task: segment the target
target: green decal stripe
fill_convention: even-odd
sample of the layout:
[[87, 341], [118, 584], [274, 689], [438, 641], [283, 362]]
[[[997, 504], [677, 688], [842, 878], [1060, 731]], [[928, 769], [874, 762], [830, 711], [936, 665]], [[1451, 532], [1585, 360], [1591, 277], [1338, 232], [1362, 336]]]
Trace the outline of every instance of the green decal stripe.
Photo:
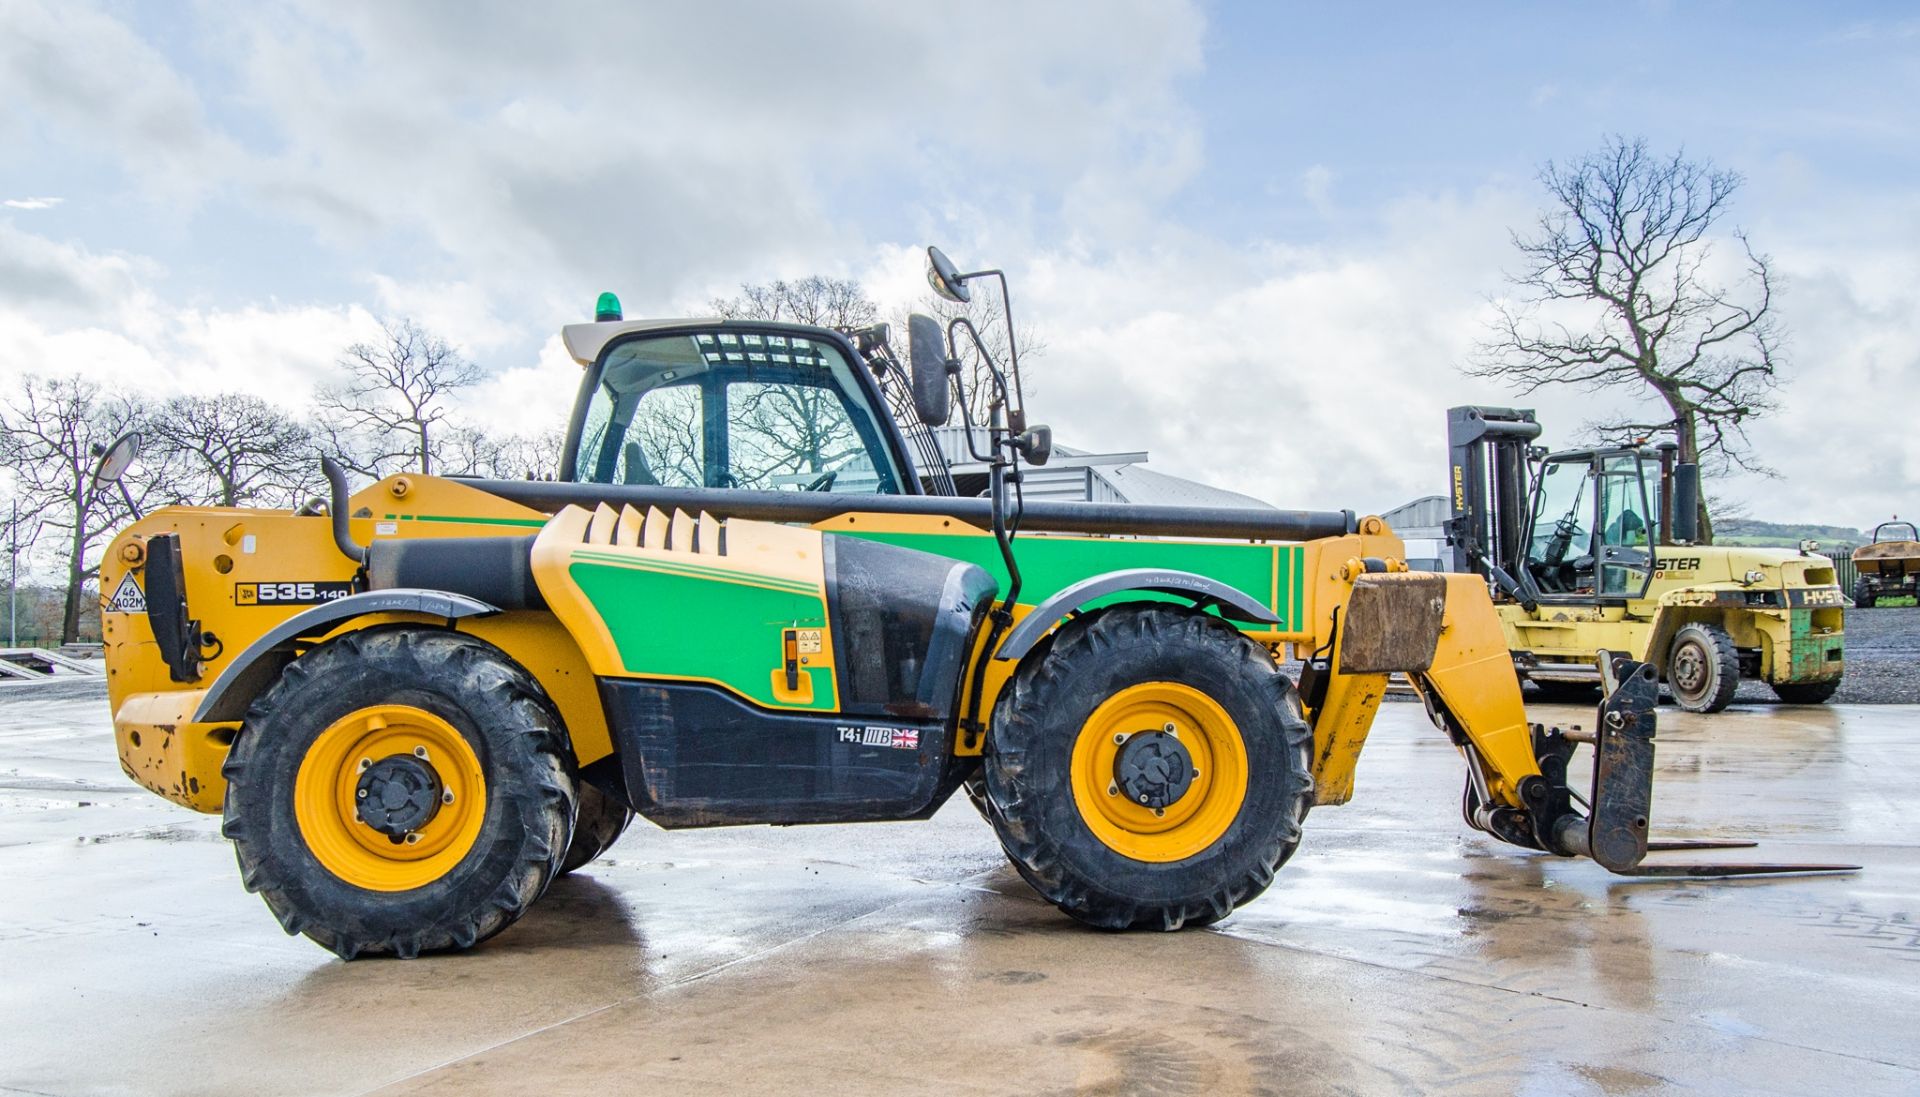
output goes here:
[[687, 575], [691, 577], [741, 583], [810, 596], [819, 596], [820, 585], [798, 580], [792, 580], [674, 560], [664, 560], [650, 557], [644, 558], [618, 554], [576, 550], [571, 558], [578, 560]]
[[1300, 629], [1305, 627], [1304, 614], [1304, 547], [1292, 546], [1283, 550], [1281, 555], [1288, 559], [1287, 573], [1283, 580], [1283, 586], [1290, 585], [1292, 593], [1292, 611], [1288, 621], [1291, 628]]
[[536, 528], [546, 526], [548, 519], [543, 518], [491, 518], [464, 516], [424, 515], [400, 515], [389, 513], [383, 516], [385, 520], [430, 522], [455, 524], [508, 526]]
[[[1283, 631], [1296, 630], [1301, 617], [1300, 564], [1304, 551], [1297, 545], [1109, 539], [1028, 535], [1015, 540], [1015, 553], [1023, 574], [1022, 603], [1036, 603], [1074, 582], [1110, 571], [1134, 568], [1157, 568], [1187, 571], [1221, 581], [1245, 593], [1273, 610]], [[999, 580], [1004, 593], [1008, 579], [994, 539], [987, 534], [881, 533], [835, 530], [835, 536], [851, 536], [920, 550], [980, 565]], [[1093, 607], [1133, 599], [1183, 601], [1172, 596], [1124, 594], [1093, 602]]]
[[668, 676], [711, 681], [766, 707], [830, 710], [838, 707], [833, 678], [824, 668], [808, 668], [814, 682], [814, 703], [802, 707], [778, 701], [773, 694], [773, 673], [781, 667], [783, 628], [824, 626], [826, 605], [817, 590], [803, 594], [662, 571], [575, 560], [567, 572], [606, 625], [626, 671], [635, 676]]

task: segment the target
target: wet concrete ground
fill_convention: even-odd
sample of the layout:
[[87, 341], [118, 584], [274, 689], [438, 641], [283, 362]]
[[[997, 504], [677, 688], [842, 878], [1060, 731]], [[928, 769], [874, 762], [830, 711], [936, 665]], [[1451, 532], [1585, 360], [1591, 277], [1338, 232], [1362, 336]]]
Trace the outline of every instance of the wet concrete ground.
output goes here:
[[1081, 931], [1028, 893], [964, 801], [927, 823], [666, 833], [638, 823], [609, 858], [558, 884], [524, 921], [470, 955], [346, 964], [280, 928], [244, 890], [214, 820], [173, 807], [129, 785], [117, 771], [97, 684], [0, 687], [0, 1093], [988, 1093], [992, 1094], [1381, 1093], [1551, 1094], [1920, 1092], [1920, 861], [1914, 836], [1920, 707], [1743, 708], [1705, 719], [1663, 709], [1655, 830], [1674, 835], [1764, 836], [1763, 848], [1721, 855], [1863, 862], [1858, 876], [1734, 882], [1629, 881], [1584, 864], [1510, 850], [1470, 832], [1458, 820], [1459, 760], [1412, 705], [1387, 706], [1362, 763], [1357, 802], [1313, 814], [1303, 849], [1265, 896], [1215, 929], [1169, 935]]

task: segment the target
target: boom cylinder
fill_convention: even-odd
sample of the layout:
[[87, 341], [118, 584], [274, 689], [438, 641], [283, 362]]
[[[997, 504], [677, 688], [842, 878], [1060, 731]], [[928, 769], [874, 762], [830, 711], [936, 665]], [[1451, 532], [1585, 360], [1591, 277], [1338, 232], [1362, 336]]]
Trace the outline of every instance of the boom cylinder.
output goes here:
[[[814, 523], [852, 512], [955, 518], [984, 529], [992, 525], [991, 505], [988, 499], [933, 496], [860, 495], [819, 492], [775, 492], [539, 481], [464, 479], [459, 482], [519, 504], [551, 513], [571, 504], [591, 508], [601, 503], [709, 513], [716, 517]], [[1272, 510], [1033, 501], [1019, 511], [1020, 530], [1287, 541], [1308, 541], [1358, 532], [1357, 519], [1353, 511]]]

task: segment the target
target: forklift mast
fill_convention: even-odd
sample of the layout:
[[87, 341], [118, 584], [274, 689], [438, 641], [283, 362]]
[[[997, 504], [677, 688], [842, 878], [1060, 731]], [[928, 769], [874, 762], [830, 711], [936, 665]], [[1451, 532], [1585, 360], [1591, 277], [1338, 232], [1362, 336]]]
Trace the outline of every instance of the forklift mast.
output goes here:
[[1543, 431], [1532, 410], [1462, 405], [1448, 411], [1448, 436], [1450, 467], [1450, 516], [1447, 540], [1452, 549], [1452, 571], [1481, 574], [1514, 599], [1527, 600], [1516, 579], [1524, 553], [1528, 514], [1529, 446]]

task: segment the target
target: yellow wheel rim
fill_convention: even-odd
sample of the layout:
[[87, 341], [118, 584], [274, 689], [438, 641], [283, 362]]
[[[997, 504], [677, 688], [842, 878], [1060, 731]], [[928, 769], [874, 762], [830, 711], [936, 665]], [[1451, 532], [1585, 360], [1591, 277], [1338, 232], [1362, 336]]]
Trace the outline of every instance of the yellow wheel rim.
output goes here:
[[[1149, 682], [1128, 687], [1113, 695], [1092, 713], [1075, 741], [1072, 759], [1072, 789], [1077, 810], [1092, 833], [1111, 850], [1138, 861], [1162, 863], [1181, 860], [1203, 851], [1224, 835], [1245, 802], [1249, 772], [1244, 742], [1235, 722], [1216, 701], [1193, 687], [1171, 682]], [[1196, 775], [1185, 794], [1159, 812], [1129, 800], [1116, 789], [1115, 762], [1126, 739], [1139, 733], [1169, 731], [1189, 753]]]
[[[456, 866], [472, 848], [484, 821], [487, 789], [480, 761], [465, 737], [447, 721], [422, 709], [405, 705], [375, 705], [353, 711], [325, 729], [308, 749], [294, 781], [295, 818], [306, 846], [325, 869], [347, 883], [370, 890], [392, 892], [416, 889], [440, 878]], [[359, 810], [361, 775], [375, 763], [404, 755], [429, 768], [441, 788], [438, 807], [421, 825], [399, 841], [362, 820]]]

